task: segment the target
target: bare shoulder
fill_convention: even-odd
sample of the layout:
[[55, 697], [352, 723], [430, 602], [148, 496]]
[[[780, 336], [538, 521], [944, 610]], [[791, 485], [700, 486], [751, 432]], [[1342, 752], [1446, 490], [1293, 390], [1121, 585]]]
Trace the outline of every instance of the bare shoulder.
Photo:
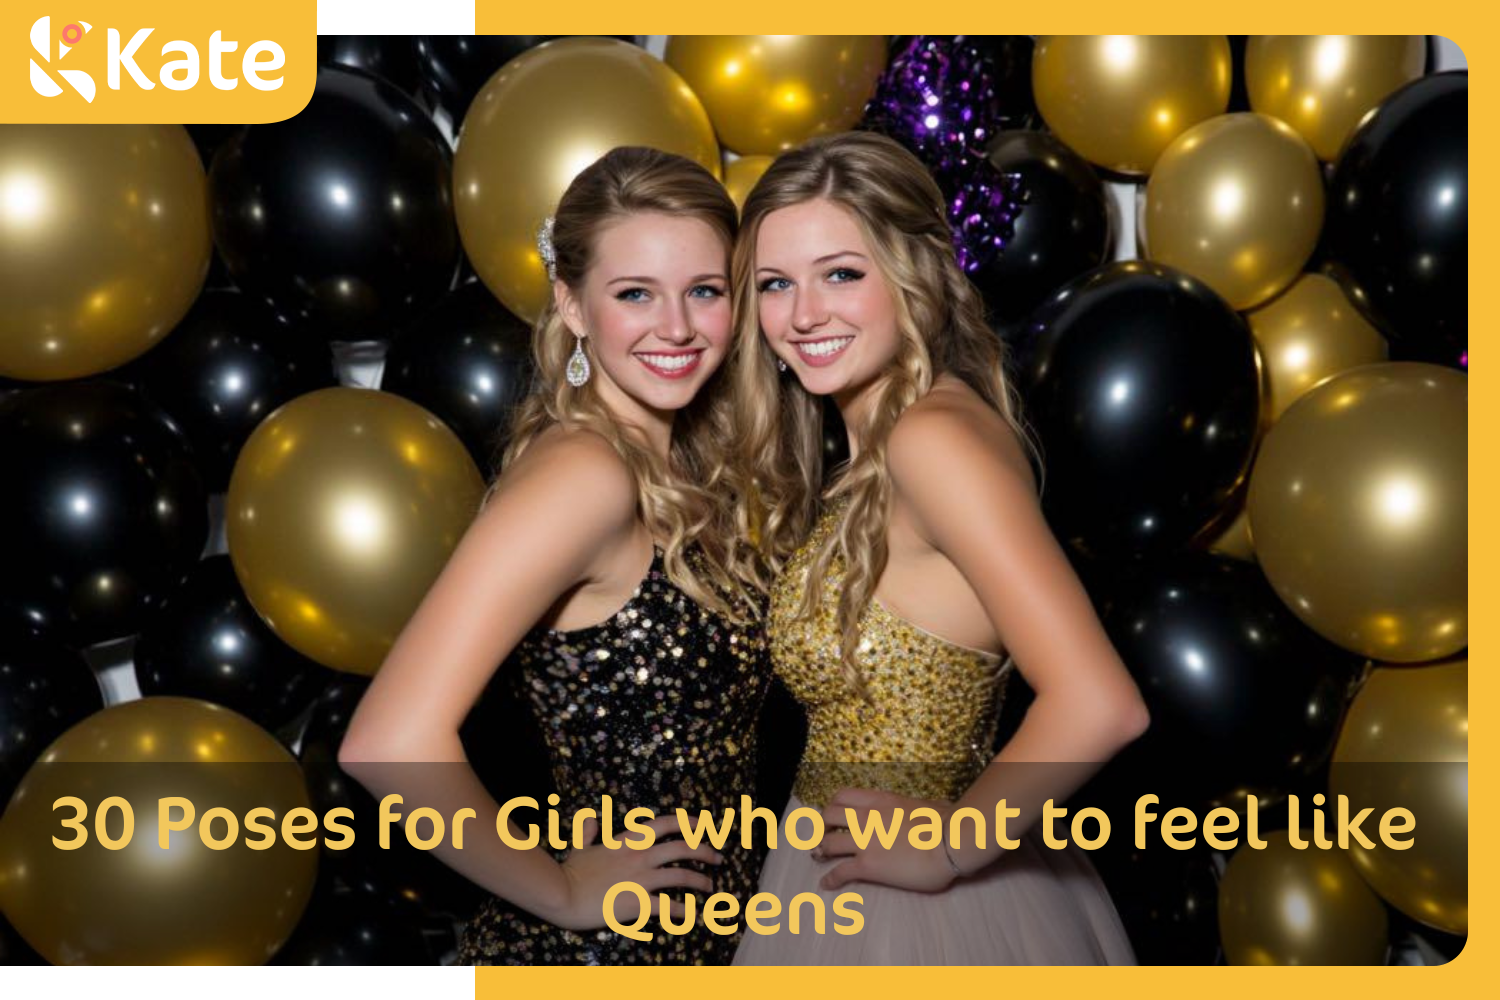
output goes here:
[[1034, 477], [1025, 447], [1015, 429], [972, 388], [957, 378], [944, 377], [922, 398], [903, 411], [892, 430], [887, 447], [888, 465], [898, 491], [906, 492], [933, 483], [958, 483], [995, 476], [1017, 480], [1034, 490]]
[[564, 521], [613, 529], [634, 523], [636, 507], [636, 486], [633, 473], [608, 441], [589, 430], [553, 427], [543, 431], [501, 475], [486, 511], [497, 508], [512, 511], [523, 510], [544, 522]]

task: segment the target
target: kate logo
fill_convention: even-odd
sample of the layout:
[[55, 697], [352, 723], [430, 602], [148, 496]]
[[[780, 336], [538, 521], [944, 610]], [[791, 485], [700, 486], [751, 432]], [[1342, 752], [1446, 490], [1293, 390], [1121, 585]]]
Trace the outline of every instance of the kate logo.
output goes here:
[[[30, 36], [32, 47], [45, 63], [50, 64], [51, 28], [51, 16], [45, 16], [38, 19], [31, 27]], [[73, 69], [59, 69], [56, 73], [89, 103], [93, 102], [96, 93], [95, 80], [85, 71]], [[45, 97], [55, 97], [63, 94], [63, 89], [33, 57], [30, 61], [30, 82], [36, 92]], [[62, 32], [62, 38], [57, 45], [59, 61], [67, 55], [93, 27], [87, 22], [79, 21], [65, 26]]]
[[[136, 60], [138, 56], [150, 66], [146, 53], [139, 51], [156, 29], [140, 28], [126, 42], [120, 29], [106, 28], [107, 40], [105, 85], [111, 90], [120, 91], [125, 74], [143, 91], [151, 91], [158, 85]], [[242, 78], [257, 91], [275, 91], [283, 86], [283, 76], [275, 73], [286, 65], [285, 50], [275, 41], [261, 40], [246, 47], [241, 62]], [[188, 91], [199, 83], [201, 63], [198, 47], [189, 41], [175, 40], [161, 46], [161, 57], [178, 56], [159, 65], [158, 80], [167, 90]], [[214, 30], [208, 38], [208, 78], [215, 89], [228, 92], [238, 87], [241, 77], [226, 75], [225, 56], [238, 53], [240, 42], [224, 39], [222, 30]], [[45, 97], [56, 97], [64, 90], [34, 57], [31, 61], [31, 81], [34, 91]], [[91, 104], [97, 94], [94, 79], [85, 71], [61, 68], [57, 73]], [[49, 52], [51, 41], [50, 17], [41, 17], [31, 28], [32, 47], [45, 63], [52, 62]], [[58, 61], [68, 54], [93, 27], [85, 21], [67, 24], [58, 45]]]
[[[219, 122], [260, 123], [285, 120], [299, 112], [310, 100], [316, 84], [316, 5], [305, 0], [257, 0], [249, 4], [214, 4], [184, 0], [77, 0], [48, 6], [0, 1], [0, 68], [0, 119], [7, 123], [92, 124]], [[29, 77], [19, 71], [29, 60]]]

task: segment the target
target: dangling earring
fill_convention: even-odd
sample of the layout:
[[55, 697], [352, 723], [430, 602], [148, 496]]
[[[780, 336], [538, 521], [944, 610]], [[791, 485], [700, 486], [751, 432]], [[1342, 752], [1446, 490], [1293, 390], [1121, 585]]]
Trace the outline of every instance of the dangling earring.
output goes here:
[[777, 362], [778, 371], [782, 373], [788, 372], [788, 367], [785, 361], [778, 357]]
[[566, 380], [572, 387], [577, 388], [581, 387], [588, 382], [591, 374], [591, 367], [588, 359], [583, 349], [583, 340], [582, 336], [577, 336], [575, 350], [570, 357], [566, 369]]

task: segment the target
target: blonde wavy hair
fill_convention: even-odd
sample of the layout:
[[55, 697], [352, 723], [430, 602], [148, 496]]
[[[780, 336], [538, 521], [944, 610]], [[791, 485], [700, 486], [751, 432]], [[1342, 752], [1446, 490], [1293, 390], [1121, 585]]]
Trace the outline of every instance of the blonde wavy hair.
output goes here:
[[[576, 389], [564, 377], [576, 340], [551, 300], [534, 326], [531, 346], [536, 371], [530, 393], [515, 409], [500, 469], [508, 467], [551, 425], [590, 430], [608, 441], [630, 469], [637, 487], [637, 515], [655, 538], [663, 540], [665, 570], [676, 585], [699, 604], [737, 621], [754, 612], [757, 602], [745, 598], [766, 588], [763, 561], [749, 544], [748, 477], [731, 449], [733, 408], [727, 396], [722, 367], [674, 420], [669, 457], [664, 461], [610, 409], [597, 391], [598, 376]], [[731, 247], [737, 230], [737, 208], [719, 181], [700, 165], [680, 156], [642, 147], [617, 147], [577, 175], [559, 202], [552, 231], [556, 277], [577, 292], [592, 266], [598, 236], [607, 227], [634, 213], [654, 213], [703, 221]], [[484, 497], [487, 503], [498, 485], [498, 477]]]
[[[867, 693], [858, 659], [859, 625], [886, 565], [892, 482], [887, 463], [887, 440], [901, 413], [928, 393], [939, 374], [955, 375], [981, 396], [1016, 433], [1035, 459], [1036, 449], [1019, 416], [1019, 405], [1004, 372], [1004, 343], [986, 324], [983, 302], [957, 264], [943, 194], [921, 162], [896, 142], [874, 133], [856, 132], [816, 138], [779, 157], [757, 183], [744, 204], [733, 263], [737, 352], [733, 360], [734, 396], [747, 464], [754, 469], [761, 506], [758, 542], [771, 568], [778, 571], [809, 534], [821, 503], [848, 502], [837, 528], [812, 557], [800, 615], [810, 618], [821, 604], [824, 582], [837, 561], [844, 569], [837, 616], [842, 638], [841, 661], [845, 677], [858, 692]], [[823, 401], [807, 392], [794, 377], [779, 377], [775, 357], [760, 334], [755, 252], [760, 226], [771, 212], [815, 199], [825, 199], [847, 211], [858, 223], [878, 270], [894, 294], [899, 344], [895, 358], [873, 383], [862, 426], [851, 428], [861, 443], [858, 455], [823, 486]]]

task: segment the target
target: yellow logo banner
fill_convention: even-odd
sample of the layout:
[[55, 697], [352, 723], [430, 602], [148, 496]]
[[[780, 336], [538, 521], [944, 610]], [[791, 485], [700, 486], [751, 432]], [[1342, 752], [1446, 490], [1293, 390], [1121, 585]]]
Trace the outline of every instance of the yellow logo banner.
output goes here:
[[0, 14], [0, 121], [15, 123], [268, 123], [295, 116], [310, 100], [316, 80], [316, 0], [277, 0], [245, 6], [215, 6], [171, 0], [120, 3], [116, 0], [81, 0], [65, 8], [52, 3], [17, 1]]

